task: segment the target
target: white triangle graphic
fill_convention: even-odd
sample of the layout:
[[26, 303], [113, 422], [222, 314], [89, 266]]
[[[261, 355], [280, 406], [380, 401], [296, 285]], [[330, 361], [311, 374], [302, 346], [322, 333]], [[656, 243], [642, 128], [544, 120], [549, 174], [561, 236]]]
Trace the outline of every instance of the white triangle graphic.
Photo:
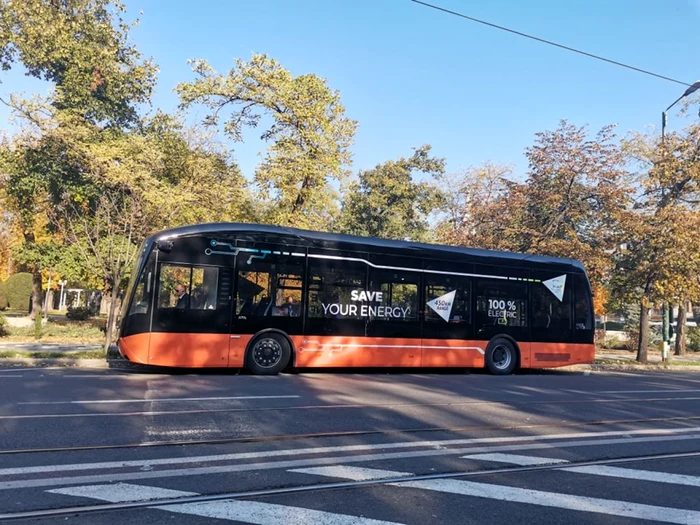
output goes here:
[[541, 282], [559, 301], [563, 300], [566, 278], [566, 274]]
[[456, 289], [450, 292], [428, 302], [426, 304], [445, 321], [449, 322], [451, 312], [453, 305]]

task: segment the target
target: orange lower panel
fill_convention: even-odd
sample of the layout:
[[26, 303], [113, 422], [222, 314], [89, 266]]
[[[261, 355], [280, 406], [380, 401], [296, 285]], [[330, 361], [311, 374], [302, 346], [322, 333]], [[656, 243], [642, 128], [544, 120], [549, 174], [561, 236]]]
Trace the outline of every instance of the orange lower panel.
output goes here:
[[421, 366], [421, 348], [419, 339], [356, 337], [330, 336], [292, 336], [296, 352], [296, 359], [295, 366], [300, 367], [412, 367]]
[[148, 364], [149, 343], [151, 334], [149, 333], [142, 333], [119, 338], [117, 344], [120, 354], [126, 359], [132, 362], [142, 364]]
[[595, 356], [595, 345], [591, 344], [569, 343], [531, 343], [530, 358], [531, 356], [529, 367], [555, 367], [586, 363], [593, 363]]
[[182, 367], [228, 367], [230, 334], [213, 334], [163, 333], [151, 333], [149, 356], [148, 364], [161, 366]]
[[487, 342], [485, 341], [445, 340], [437, 339], [422, 339], [422, 366], [427, 367], [460, 367], [479, 368], [484, 366], [484, 352]]
[[244, 365], [247, 346], [254, 335], [232, 335], [230, 340], [229, 353], [228, 366], [232, 368], [242, 368]]

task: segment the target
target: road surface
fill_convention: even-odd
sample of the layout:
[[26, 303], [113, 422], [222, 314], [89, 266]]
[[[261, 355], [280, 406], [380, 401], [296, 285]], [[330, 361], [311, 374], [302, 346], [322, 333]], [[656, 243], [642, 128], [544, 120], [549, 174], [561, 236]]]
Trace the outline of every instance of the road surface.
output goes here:
[[0, 370], [0, 519], [15, 523], [160, 524], [216, 525], [225, 523], [358, 525], [447, 523], [464, 524], [535, 523], [554, 524], [589, 523], [622, 524], [655, 523], [700, 524], [700, 374], [679, 372], [619, 373], [544, 371], [497, 377], [477, 372], [305, 373], [260, 377], [221, 371], [178, 373], [47, 368]]

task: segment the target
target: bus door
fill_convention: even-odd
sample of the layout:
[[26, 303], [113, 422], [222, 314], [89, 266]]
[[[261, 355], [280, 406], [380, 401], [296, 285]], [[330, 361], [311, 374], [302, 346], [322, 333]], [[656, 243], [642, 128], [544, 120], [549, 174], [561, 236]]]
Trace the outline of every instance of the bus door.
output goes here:
[[367, 284], [367, 254], [360, 252], [348, 252], [311, 249], [308, 256], [307, 303], [304, 335], [295, 339], [297, 367], [355, 367], [372, 366], [375, 348], [368, 346], [366, 335], [368, 319], [367, 312], [362, 307], [366, 298]]
[[250, 247], [240, 247], [236, 258], [235, 301], [230, 339], [230, 352], [229, 367], [240, 367], [244, 366], [245, 352], [248, 344], [254, 335], [261, 331], [271, 329], [278, 330], [292, 336], [302, 333], [302, 316], [303, 310], [302, 293], [305, 264], [305, 254], [294, 251], [285, 252], [281, 246], [268, 246], [250, 243]]
[[[372, 356], [370, 366], [421, 366], [421, 344], [420, 291], [421, 275], [419, 271], [370, 267], [366, 301], [362, 302], [368, 317], [366, 342], [368, 354]], [[385, 267], [392, 263], [377, 255], [372, 261]], [[410, 267], [406, 259], [402, 259], [403, 263]], [[413, 263], [419, 265], [420, 261]]]
[[424, 277], [424, 300], [423, 307], [424, 315], [422, 349], [422, 366], [431, 367], [483, 367], [485, 343], [474, 341], [471, 306], [472, 292], [472, 282], [470, 277], [445, 274], [426, 273]]
[[[228, 367], [232, 295], [231, 291], [232, 268], [197, 263], [190, 257], [191, 264], [167, 260], [158, 263], [158, 278], [156, 306], [153, 317], [149, 357], [149, 362], [163, 366], [184, 367]], [[181, 258], [173, 251], [168, 258], [173, 259]], [[212, 258], [206, 262], [215, 262]]]

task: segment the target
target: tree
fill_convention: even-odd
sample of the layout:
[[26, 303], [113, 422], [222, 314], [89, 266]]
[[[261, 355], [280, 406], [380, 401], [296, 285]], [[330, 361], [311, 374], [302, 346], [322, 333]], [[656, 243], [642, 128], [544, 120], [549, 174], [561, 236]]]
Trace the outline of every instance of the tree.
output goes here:
[[[65, 121], [81, 120], [101, 128], [131, 125], [137, 121], [137, 106], [148, 102], [155, 79], [155, 66], [149, 61], [144, 61], [138, 51], [128, 40], [129, 26], [121, 17], [125, 7], [120, 3], [106, 0], [3, 0], [0, 4], [0, 63], [5, 71], [20, 61], [29, 75], [49, 81], [56, 87], [49, 100], [23, 100], [15, 96], [7, 100], [0, 98], [36, 130], [49, 121], [52, 131], [59, 131]], [[49, 180], [60, 180], [61, 175], [80, 173], [73, 168], [74, 156], [62, 158], [67, 151], [61, 140], [36, 134], [22, 137], [21, 147], [6, 144], [3, 148], [4, 164], [8, 167], [9, 179], [6, 183], [7, 200], [16, 216], [23, 235], [23, 253], [40, 255], [43, 250], [37, 247], [35, 217], [47, 205], [46, 193]], [[41, 310], [41, 259], [32, 261], [25, 258], [25, 263], [32, 268], [34, 277], [34, 292], [33, 317]]]
[[203, 60], [194, 60], [191, 65], [197, 77], [193, 82], [179, 84], [177, 88], [182, 108], [188, 108], [196, 104], [202, 104], [210, 111], [205, 120], [206, 125], [215, 126], [219, 123], [221, 111], [234, 107], [223, 128], [227, 136], [236, 141], [241, 141], [244, 126], [257, 126], [263, 117], [270, 117], [274, 123], [260, 137], [272, 143], [255, 173], [255, 182], [263, 211], [262, 220], [275, 224], [321, 229], [329, 227], [335, 208], [334, 192], [329, 182], [342, 180], [351, 161], [350, 150], [357, 123], [346, 117], [339, 93], [330, 89], [324, 80], [312, 74], [294, 76], [276, 61], [265, 55], [254, 54], [250, 62], [236, 60], [234, 68], [225, 75], [218, 74]]
[[443, 174], [438, 179], [441, 186], [450, 190], [443, 191], [445, 198], [441, 209], [444, 218], [437, 226], [438, 237], [443, 243], [489, 249], [511, 249], [515, 243], [510, 234], [516, 231], [513, 213], [506, 208], [511, 204], [509, 190], [514, 183], [511, 178], [512, 168], [492, 163], [487, 163], [479, 167], [470, 169], [461, 174]]
[[130, 25], [122, 19], [126, 7], [121, 2], [113, 0], [1, 0], [0, 5], [0, 64], [5, 71], [20, 62], [31, 76], [49, 81], [56, 87], [52, 105], [58, 109], [70, 109], [78, 112], [90, 122], [114, 125], [132, 124], [138, 120], [138, 105], [148, 103], [154, 85], [157, 69], [152, 60], [145, 60], [135, 46], [129, 42]]
[[110, 294], [110, 305], [108, 313], [104, 351], [108, 351], [113, 339], [114, 326], [119, 293], [137, 257], [140, 241], [147, 233], [146, 226], [153, 221], [144, 215], [144, 207], [139, 198], [126, 191], [113, 190], [102, 193], [96, 201], [77, 206], [69, 197], [59, 206], [60, 218], [57, 223], [69, 241], [82, 257], [86, 267], [93, 267], [100, 273], [106, 284], [105, 292]]
[[679, 304], [683, 307], [678, 317], [677, 334], [677, 354], [683, 351], [685, 336], [684, 308], [688, 301], [700, 299], [700, 241], [696, 234], [700, 221], [697, 206], [700, 202], [700, 126], [691, 126], [684, 135], [670, 133], [662, 144], [657, 137], [635, 135], [625, 144], [633, 158], [642, 163], [640, 192], [633, 207], [626, 212], [623, 223], [624, 241], [628, 249], [620, 257], [618, 263], [618, 289], [641, 303], [640, 332], [637, 360], [643, 363], [647, 362], [648, 330], [648, 310], [652, 305], [667, 302]]
[[611, 255], [617, 247], [619, 215], [630, 200], [629, 175], [625, 168], [625, 156], [616, 141], [611, 127], [605, 127], [592, 139], [588, 137], [585, 128], [572, 126], [563, 120], [557, 130], [537, 133], [535, 144], [526, 150], [529, 166], [526, 181], [518, 182], [509, 177], [509, 169], [492, 165], [468, 172], [463, 180], [452, 185], [460, 195], [447, 223], [443, 222], [439, 230], [444, 237], [458, 243], [487, 248], [569, 257], [573, 254], [585, 264], [595, 290], [603, 286], [612, 266]]
[[415, 149], [414, 155], [408, 158], [401, 158], [378, 165], [374, 169], [360, 172], [358, 181], [352, 183], [345, 195], [341, 213], [335, 228], [339, 232], [351, 234], [395, 239], [426, 240], [431, 230], [426, 218], [441, 205], [442, 193], [436, 186], [424, 181], [414, 181], [414, 173], [419, 172], [434, 177], [441, 175], [444, 171], [444, 160], [430, 156], [431, 147], [426, 145]]

